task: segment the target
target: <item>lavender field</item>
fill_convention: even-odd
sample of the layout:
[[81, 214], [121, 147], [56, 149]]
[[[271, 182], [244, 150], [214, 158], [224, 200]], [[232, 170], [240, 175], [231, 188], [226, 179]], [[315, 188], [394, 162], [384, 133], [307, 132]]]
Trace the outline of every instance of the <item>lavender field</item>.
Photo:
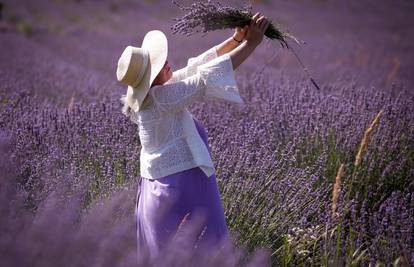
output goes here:
[[[0, 0], [0, 217], [0, 261], [2, 266], [362, 266], [414, 266], [414, 30], [411, 18], [414, 8], [413, 1], [395, 0], [332, 1], [328, 0], [252, 1], [254, 11], [260, 11], [305, 42], [302, 46], [292, 45], [320, 87], [315, 88], [292, 53], [275, 41], [265, 40], [235, 73], [244, 105], [236, 105], [229, 102], [196, 102], [188, 109], [206, 126], [227, 223], [234, 242], [218, 252], [216, 257], [209, 257], [194, 249], [191, 241], [198, 235], [196, 227], [171, 244], [168, 253], [155, 264], [137, 256], [136, 229], [134, 213], [140, 166], [140, 144], [137, 125], [122, 114], [120, 97], [127, 89], [116, 80], [116, 63], [124, 48], [129, 45], [140, 46], [146, 32], [153, 29], [165, 31], [169, 42], [169, 62], [173, 70], [184, 67], [188, 60], [231, 36], [234, 31], [226, 30], [189, 36], [171, 34], [172, 19], [184, 15], [171, 1], [151, 0]], [[240, 5], [242, 1], [220, 1], [225, 4]]]

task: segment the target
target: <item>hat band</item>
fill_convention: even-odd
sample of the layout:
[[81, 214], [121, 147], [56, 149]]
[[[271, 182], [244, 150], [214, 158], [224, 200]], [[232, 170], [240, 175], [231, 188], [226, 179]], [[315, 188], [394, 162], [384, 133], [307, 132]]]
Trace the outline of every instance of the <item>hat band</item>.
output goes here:
[[133, 87], [137, 87], [138, 85], [141, 81], [144, 75], [147, 68], [149, 55], [148, 51], [145, 51], [144, 49], [143, 58], [143, 63], [142, 67], [141, 67], [138, 75], [136, 80], [135, 81], [132, 85]]

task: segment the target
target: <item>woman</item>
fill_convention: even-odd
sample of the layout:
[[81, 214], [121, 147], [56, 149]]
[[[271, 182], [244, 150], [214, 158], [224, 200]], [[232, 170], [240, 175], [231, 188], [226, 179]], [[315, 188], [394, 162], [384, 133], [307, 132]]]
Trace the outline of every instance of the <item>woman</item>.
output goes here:
[[161, 31], [151, 31], [145, 37], [141, 48], [128, 47], [119, 59], [117, 73], [118, 80], [128, 85], [128, 92], [121, 99], [124, 104], [123, 112], [139, 126], [139, 135], [142, 147], [140, 157], [140, 179], [136, 202], [138, 252], [143, 253], [146, 248], [152, 257], [156, 257], [175, 234], [185, 216], [188, 222], [193, 218], [203, 218], [205, 227], [202, 237], [204, 243], [215, 247], [227, 239], [228, 233], [216, 179], [214, 166], [211, 160], [211, 152], [204, 127], [200, 122], [192, 117], [186, 107], [197, 100], [213, 99], [221, 99], [239, 103], [243, 103], [238, 91], [233, 72], [255, 49], [261, 42], [269, 21], [258, 12], [253, 17], [249, 26], [236, 29], [232, 37], [195, 58], [190, 58], [186, 67], [178, 70], [173, 73], [167, 61], [167, 40]]

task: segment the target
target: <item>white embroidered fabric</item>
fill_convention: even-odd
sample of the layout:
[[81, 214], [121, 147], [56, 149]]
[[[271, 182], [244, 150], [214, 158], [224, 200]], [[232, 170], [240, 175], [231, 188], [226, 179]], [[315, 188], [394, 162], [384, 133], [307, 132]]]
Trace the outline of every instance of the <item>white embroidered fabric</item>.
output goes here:
[[140, 141], [142, 146], [140, 160], [141, 177], [155, 179], [198, 166], [210, 177], [215, 171], [214, 167], [209, 154], [207, 148], [198, 133], [191, 114], [186, 107], [195, 101], [207, 99], [214, 100], [225, 100], [240, 103], [244, 103], [239, 93], [235, 79], [231, 60], [228, 54], [218, 57], [216, 47], [214, 47], [194, 58], [190, 58], [186, 67], [173, 72], [172, 78], [165, 84], [151, 87], [148, 97], [149, 105], [141, 111], [131, 113], [131, 120], [138, 124]]

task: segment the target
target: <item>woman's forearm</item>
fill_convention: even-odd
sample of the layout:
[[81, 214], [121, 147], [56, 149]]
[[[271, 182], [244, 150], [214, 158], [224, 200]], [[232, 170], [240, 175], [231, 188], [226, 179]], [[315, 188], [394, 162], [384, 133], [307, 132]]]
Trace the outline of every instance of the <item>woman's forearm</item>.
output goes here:
[[244, 62], [247, 58], [255, 49], [258, 45], [257, 43], [251, 42], [246, 41], [233, 50], [229, 52], [229, 55], [231, 59], [233, 67], [233, 71], [234, 70]]
[[230, 37], [218, 45], [216, 47], [218, 55], [219, 56], [220, 56], [231, 51], [239, 46], [241, 43], [238, 42], [233, 39], [233, 37]]

